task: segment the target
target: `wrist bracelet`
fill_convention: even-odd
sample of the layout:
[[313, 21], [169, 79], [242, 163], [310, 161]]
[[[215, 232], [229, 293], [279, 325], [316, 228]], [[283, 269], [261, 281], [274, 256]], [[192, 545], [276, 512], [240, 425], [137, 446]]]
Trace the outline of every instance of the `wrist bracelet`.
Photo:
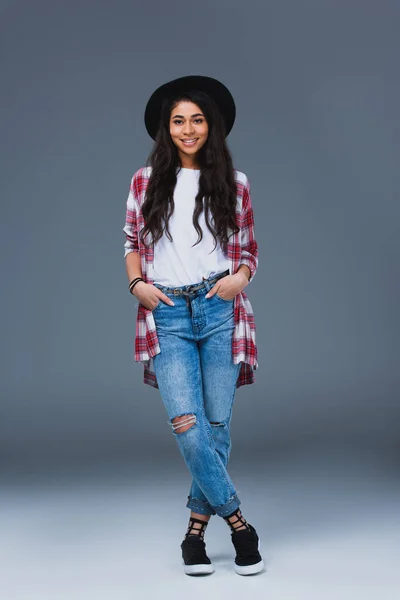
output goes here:
[[141, 277], [137, 277], [133, 279], [132, 279], [130, 283], [129, 282], [129, 287], [135, 282], [139, 280], [143, 280], [143, 278]]
[[133, 294], [133, 290], [136, 284], [140, 281], [144, 281], [144, 279], [142, 278], [137, 278], [131, 282], [129, 288], [131, 294]]
[[144, 281], [143, 280], [142, 278], [138, 278], [138, 279], [132, 281], [129, 286], [129, 289], [132, 290], [135, 285], [140, 281]]

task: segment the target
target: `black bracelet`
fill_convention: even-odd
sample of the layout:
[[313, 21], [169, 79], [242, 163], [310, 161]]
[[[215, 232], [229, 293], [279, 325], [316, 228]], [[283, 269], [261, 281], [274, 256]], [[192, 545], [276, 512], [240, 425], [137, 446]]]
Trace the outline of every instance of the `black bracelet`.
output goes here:
[[142, 278], [137, 278], [137, 279], [132, 281], [129, 287], [131, 295], [132, 293], [133, 295], [133, 290], [136, 284], [140, 281], [144, 281], [144, 279]]
[[130, 283], [129, 282], [129, 287], [135, 282], [139, 280], [143, 280], [143, 278], [141, 277], [137, 277], [133, 279], [132, 279]]
[[129, 290], [132, 291], [132, 290], [139, 281], [143, 281], [143, 279], [138, 279], [132, 282], [131, 283], [129, 287]]

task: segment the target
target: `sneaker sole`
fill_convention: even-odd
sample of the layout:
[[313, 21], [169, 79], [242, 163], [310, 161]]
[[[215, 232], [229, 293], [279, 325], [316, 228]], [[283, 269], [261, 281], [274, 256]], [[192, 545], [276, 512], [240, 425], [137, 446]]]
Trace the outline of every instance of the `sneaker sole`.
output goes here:
[[184, 571], [187, 575], [209, 574], [214, 572], [214, 566], [211, 564], [202, 564], [186, 565], [182, 558], [182, 563]]
[[[241, 566], [240, 566], [235, 563], [234, 564], [234, 569], [237, 574], [242, 575], [248, 575], [255, 574], [263, 570], [265, 565], [263, 559], [257, 563], [251, 565]], [[260, 551], [260, 539], [259, 537], [258, 546], [258, 551]]]

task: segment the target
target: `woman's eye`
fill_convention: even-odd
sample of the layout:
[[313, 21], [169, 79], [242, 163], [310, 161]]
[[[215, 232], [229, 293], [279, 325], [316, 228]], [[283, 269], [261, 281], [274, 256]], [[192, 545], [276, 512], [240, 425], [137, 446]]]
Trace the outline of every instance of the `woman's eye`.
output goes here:
[[[183, 120], [177, 119], [179, 120], [174, 120], [173, 123], [177, 125], [183, 122], [181, 121]], [[199, 123], [203, 122], [203, 119], [202, 118], [197, 118], [199, 119], [195, 119], [195, 122], [201, 122]]]

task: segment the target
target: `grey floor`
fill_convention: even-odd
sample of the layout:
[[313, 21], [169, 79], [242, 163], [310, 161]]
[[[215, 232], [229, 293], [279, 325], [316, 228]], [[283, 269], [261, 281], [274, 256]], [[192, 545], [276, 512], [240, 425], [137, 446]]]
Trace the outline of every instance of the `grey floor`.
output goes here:
[[230, 473], [242, 502], [243, 513], [259, 532], [266, 571], [254, 576], [241, 578], [232, 568], [234, 554], [227, 525], [219, 517], [212, 517], [206, 533], [207, 550], [216, 570], [212, 575], [194, 578], [183, 573], [180, 561], [180, 545], [190, 512], [185, 506], [190, 478], [176, 455], [157, 468], [156, 462], [143, 464], [138, 457], [134, 465], [84, 467], [62, 472], [50, 470], [44, 475], [30, 473], [10, 474], [3, 478], [0, 499], [0, 577], [1, 597], [5, 600], [141, 600], [165, 598], [178, 599], [187, 593], [191, 599], [217, 598], [242, 599], [248, 594], [273, 600], [354, 600], [361, 599], [398, 600], [400, 596], [399, 553], [400, 546], [399, 483], [393, 472], [377, 460], [366, 465], [342, 456], [340, 460], [318, 460], [315, 455], [265, 462], [231, 462]]

